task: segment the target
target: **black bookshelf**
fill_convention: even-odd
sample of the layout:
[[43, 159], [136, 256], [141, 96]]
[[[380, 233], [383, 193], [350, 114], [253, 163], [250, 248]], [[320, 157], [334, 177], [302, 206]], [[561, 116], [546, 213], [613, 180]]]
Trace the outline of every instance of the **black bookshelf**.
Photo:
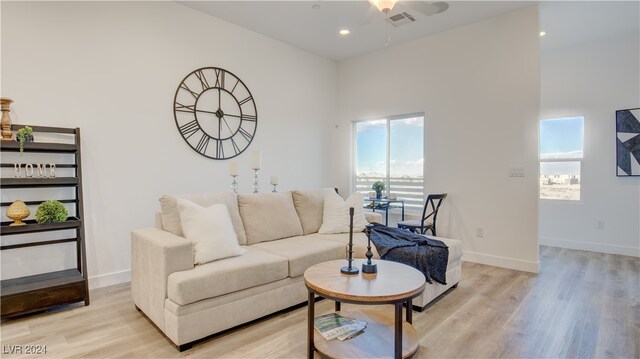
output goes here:
[[[49, 272], [17, 278], [0, 280], [1, 316], [5, 318], [32, 312], [45, 310], [52, 307], [80, 302], [89, 305], [89, 290], [87, 273], [82, 186], [80, 128], [66, 128], [39, 126], [31, 126], [36, 134], [36, 142], [25, 143], [21, 162], [29, 163], [29, 153], [50, 153], [73, 154], [74, 163], [56, 164], [56, 168], [73, 168], [74, 176], [48, 178], [26, 177], [0, 179], [0, 189], [18, 189], [68, 187], [76, 188], [74, 198], [58, 199], [64, 203], [75, 203], [75, 215], [69, 217], [65, 222], [40, 224], [32, 219], [25, 220], [26, 226], [10, 226], [11, 222], [0, 222], [0, 235], [9, 236], [66, 230], [74, 230], [75, 235], [67, 238], [43, 239], [35, 241], [13, 241], [9, 244], [0, 244], [0, 250], [8, 252], [4, 255], [11, 255], [11, 251], [17, 249], [74, 243], [77, 257], [76, 268]], [[60, 143], [37, 142], [37, 132], [73, 135], [74, 144]], [[0, 153], [19, 152], [19, 144], [15, 141], [0, 141]], [[24, 203], [33, 206], [52, 198], [43, 198], [39, 200], [29, 200]], [[7, 201], [0, 203], [3, 211], [13, 202]], [[12, 125], [12, 131], [16, 131], [25, 125]], [[1, 167], [13, 167], [12, 163], [3, 163]]]

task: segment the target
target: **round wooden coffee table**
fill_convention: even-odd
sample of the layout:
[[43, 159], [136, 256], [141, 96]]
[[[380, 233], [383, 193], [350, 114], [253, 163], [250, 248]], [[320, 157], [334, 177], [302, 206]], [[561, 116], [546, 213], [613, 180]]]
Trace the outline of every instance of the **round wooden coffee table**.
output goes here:
[[[425, 287], [425, 277], [421, 272], [407, 265], [377, 259], [378, 274], [363, 274], [361, 270], [357, 275], [345, 275], [340, 272], [340, 268], [346, 264], [346, 260], [335, 260], [314, 265], [304, 272], [305, 284], [308, 290], [308, 358], [313, 358], [315, 350], [331, 358], [405, 358], [415, 353], [418, 348], [417, 334], [412, 324], [412, 299], [421, 294]], [[341, 341], [335, 339], [327, 342], [314, 328], [315, 308], [315, 295], [335, 301], [335, 311], [344, 316], [367, 321], [367, 326], [363, 333], [349, 340]], [[340, 311], [342, 302], [346, 303], [372, 305], [391, 304], [395, 306], [395, 318], [378, 311], [364, 310]], [[360, 269], [364, 260], [353, 260], [353, 266]], [[402, 307], [406, 303], [406, 322], [403, 322]]]

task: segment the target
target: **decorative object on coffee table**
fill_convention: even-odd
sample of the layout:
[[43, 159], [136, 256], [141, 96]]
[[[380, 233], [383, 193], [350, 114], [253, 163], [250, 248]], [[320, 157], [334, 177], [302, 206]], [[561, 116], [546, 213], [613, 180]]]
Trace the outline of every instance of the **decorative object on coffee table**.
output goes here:
[[8, 226], [22, 226], [27, 224], [21, 221], [26, 218], [30, 215], [30, 211], [24, 202], [20, 200], [16, 200], [7, 208], [6, 216], [15, 221]]
[[340, 271], [342, 274], [353, 275], [360, 273], [357, 267], [352, 266], [353, 258], [353, 226], [354, 208], [350, 206], [349, 211], [350, 219], [350, 223], [349, 227], [350, 229], [349, 233], [348, 256], [348, 266], [341, 267]]
[[380, 181], [376, 181], [372, 186], [372, 188], [376, 193], [376, 198], [378, 198], [378, 199], [382, 197], [382, 192], [385, 188], [385, 186], [384, 182]]
[[10, 98], [0, 97], [0, 109], [2, 113], [1, 120], [1, 131], [2, 141], [12, 141], [12, 132], [11, 130], [12, 122], [9, 115], [10, 111], [10, 104], [14, 101]]
[[365, 228], [365, 232], [367, 236], [368, 243], [367, 247], [367, 251], [365, 255], [368, 261], [362, 264], [362, 272], [369, 274], [377, 273], [377, 264], [373, 263], [371, 259], [373, 256], [371, 249], [371, 230], [374, 226], [371, 224], [367, 224]]
[[616, 160], [617, 166], [616, 171], [616, 175], [620, 177], [627, 176], [640, 176], [640, 108], [624, 109], [616, 111]]
[[35, 214], [35, 218], [38, 223], [53, 223], [62, 222], [66, 221], [68, 216], [68, 212], [63, 203], [55, 200], [49, 200], [42, 203], [37, 209]]
[[272, 193], [277, 193], [277, 188], [276, 188], [278, 184], [278, 177], [276, 176], [271, 176], [270, 178], [270, 182], [273, 187]]
[[235, 75], [227, 70], [215, 67], [206, 67], [195, 70], [187, 75], [177, 88], [174, 99], [174, 117], [178, 130], [185, 141], [190, 147], [201, 155], [211, 159], [220, 160], [228, 159], [238, 156], [248, 148], [256, 134], [258, 117], [255, 103], [251, 93], [246, 85]]

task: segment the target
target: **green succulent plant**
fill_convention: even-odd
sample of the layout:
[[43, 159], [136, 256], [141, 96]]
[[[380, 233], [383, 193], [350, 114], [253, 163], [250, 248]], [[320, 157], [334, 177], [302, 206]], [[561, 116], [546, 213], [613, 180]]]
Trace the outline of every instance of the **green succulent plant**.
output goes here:
[[66, 221], [68, 216], [68, 212], [64, 205], [60, 202], [55, 200], [48, 200], [39, 205], [35, 213], [35, 218], [38, 223], [62, 222]]
[[27, 141], [28, 137], [32, 135], [33, 131], [33, 129], [29, 126], [25, 126], [17, 131], [16, 137], [17, 141], [18, 139], [20, 152], [22, 153], [24, 149], [24, 145]]

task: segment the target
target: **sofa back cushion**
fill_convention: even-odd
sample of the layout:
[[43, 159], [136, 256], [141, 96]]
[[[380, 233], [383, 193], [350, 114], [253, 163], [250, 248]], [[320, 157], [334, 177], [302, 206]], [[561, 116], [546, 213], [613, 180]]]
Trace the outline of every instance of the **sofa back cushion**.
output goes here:
[[291, 192], [283, 192], [280, 193], [242, 194], [238, 196], [238, 202], [240, 215], [244, 226], [248, 245], [290, 237], [303, 235], [301, 223], [295, 209]]
[[163, 195], [160, 199], [162, 223], [163, 229], [176, 235], [184, 237], [181, 225], [177, 201], [178, 198], [189, 200], [204, 207], [208, 207], [214, 204], [224, 204], [226, 205], [237, 236], [239, 244], [246, 245], [247, 241], [243, 224], [239, 214], [237, 196], [230, 192], [222, 192], [218, 193], [211, 193], [187, 195]]
[[295, 208], [301, 223], [304, 235], [315, 233], [317, 233], [322, 224], [323, 218], [324, 197], [329, 193], [336, 191], [333, 189], [328, 188], [324, 189], [298, 190], [292, 192]]

